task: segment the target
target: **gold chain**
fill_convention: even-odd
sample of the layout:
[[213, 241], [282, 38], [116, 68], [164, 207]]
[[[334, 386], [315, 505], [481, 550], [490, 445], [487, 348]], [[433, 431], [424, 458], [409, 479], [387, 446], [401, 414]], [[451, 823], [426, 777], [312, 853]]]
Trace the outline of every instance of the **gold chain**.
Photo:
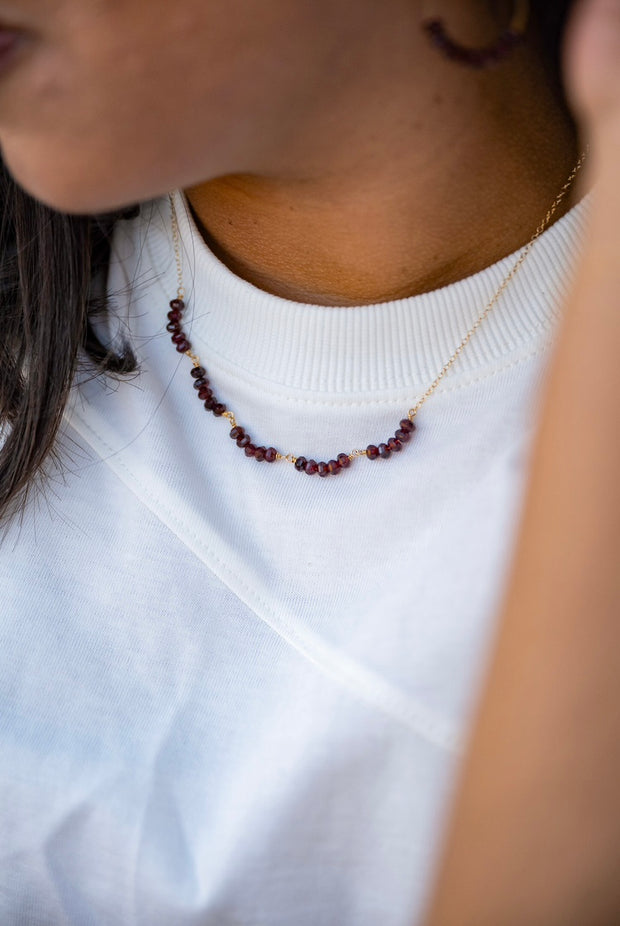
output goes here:
[[[546, 229], [586, 159], [589, 150], [587, 146], [531, 239], [523, 249], [514, 265], [491, 299], [435, 379], [414, 407], [409, 410], [407, 417], [412, 422], [426, 400], [434, 393], [442, 379], [455, 362], [476, 331], [491, 311], [524, 262], [535, 242]], [[172, 236], [175, 255], [177, 278], [177, 299], [185, 300], [185, 290], [183, 284], [182, 264], [179, 227], [173, 193], [169, 193], [169, 198], [172, 220]], [[367, 450], [355, 449], [346, 454], [351, 461], [358, 457], [367, 455]], [[189, 349], [184, 352], [192, 361], [195, 368], [201, 365], [200, 358]], [[277, 459], [296, 464], [297, 458], [292, 454], [282, 454], [278, 452]], [[236, 420], [232, 411], [226, 410], [221, 415], [230, 422], [232, 428], [236, 427]]]
[[546, 215], [539, 225], [533, 237], [524, 248], [515, 264], [508, 275], [504, 280], [490, 302], [481, 314], [445, 365], [439, 375], [414, 408], [409, 411], [409, 417], [413, 419], [427, 398], [434, 392], [444, 375], [448, 371], [471, 338], [474, 333], [490, 312], [518, 271], [525, 260], [535, 242], [545, 230], [585, 161], [589, 148], [585, 149]]

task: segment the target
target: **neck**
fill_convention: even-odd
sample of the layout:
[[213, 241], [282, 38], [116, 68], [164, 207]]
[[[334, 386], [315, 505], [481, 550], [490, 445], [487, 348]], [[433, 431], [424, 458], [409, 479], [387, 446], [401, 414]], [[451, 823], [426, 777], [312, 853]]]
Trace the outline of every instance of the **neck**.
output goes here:
[[[477, 272], [521, 247], [530, 239], [577, 161], [579, 149], [572, 122], [559, 99], [534, 40], [522, 47], [507, 64], [485, 73], [467, 72], [421, 47], [419, 55], [394, 55], [394, 67], [368, 68], [366, 79], [337, 91], [306, 128], [282, 146], [282, 163], [247, 173], [223, 176], [185, 190], [194, 216], [209, 247], [233, 272], [262, 289], [287, 299], [325, 305], [355, 305], [388, 301], [436, 289]], [[577, 200], [572, 190], [555, 213], [558, 218]]]

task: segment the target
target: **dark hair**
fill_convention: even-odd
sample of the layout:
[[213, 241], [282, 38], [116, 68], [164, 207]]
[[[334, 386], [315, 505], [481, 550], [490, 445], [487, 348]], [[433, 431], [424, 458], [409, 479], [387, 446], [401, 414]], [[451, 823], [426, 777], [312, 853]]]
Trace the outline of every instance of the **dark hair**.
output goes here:
[[54, 442], [82, 351], [95, 372], [117, 375], [135, 371], [136, 361], [128, 345], [115, 354], [105, 348], [95, 333], [92, 319], [106, 312], [107, 300], [105, 288], [112, 230], [123, 213], [100, 216], [65, 215], [40, 204], [17, 185], [0, 161], [0, 199], [3, 208], [0, 223], [0, 519], [9, 516], [24, 503], [36, 476], [43, 475], [42, 465], [49, 456], [52, 463], [58, 450]]
[[534, 0], [532, 6], [535, 17], [540, 24], [542, 39], [545, 45], [546, 58], [550, 66], [550, 73], [556, 81], [559, 88], [563, 87], [561, 53], [562, 39], [571, 8], [575, 5], [573, 0]]
[[[46, 461], [58, 462], [57, 432], [79, 362], [86, 359], [94, 374], [117, 376], [136, 371], [136, 361], [128, 343], [113, 351], [106, 348], [94, 331], [93, 320], [107, 312], [106, 284], [111, 238], [116, 223], [140, 208], [101, 216], [64, 215], [37, 202], [15, 183], [0, 160], [0, 200], [3, 208], [0, 223], [0, 520], [10, 516], [23, 505]], [[546, 42], [549, 61], [560, 85], [560, 44], [562, 31], [572, 0], [536, 0], [534, 7]]]

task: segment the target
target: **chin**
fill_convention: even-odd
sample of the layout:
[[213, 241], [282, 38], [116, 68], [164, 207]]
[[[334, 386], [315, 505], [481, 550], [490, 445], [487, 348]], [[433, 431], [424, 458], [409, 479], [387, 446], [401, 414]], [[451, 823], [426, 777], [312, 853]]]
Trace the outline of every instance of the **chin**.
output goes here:
[[149, 198], [149, 194], [120, 185], [119, 171], [110, 171], [109, 166], [93, 163], [86, 156], [74, 161], [65, 154], [55, 157], [54, 152], [31, 145], [22, 145], [2, 139], [2, 157], [6, 166], [16, 183], [32, 197], [51, 209], [68, 214], [93, 214], [110, 212], [130, 206], [143, 199]]

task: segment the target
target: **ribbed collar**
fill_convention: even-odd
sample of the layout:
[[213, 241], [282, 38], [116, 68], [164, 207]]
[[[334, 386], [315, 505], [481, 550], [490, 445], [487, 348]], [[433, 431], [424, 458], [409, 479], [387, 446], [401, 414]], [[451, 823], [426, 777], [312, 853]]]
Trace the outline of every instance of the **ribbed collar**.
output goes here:
[[[210, 366], [214, 365], [287, 389], [339, 394], [363, 393], [426, 386], [432, 382], [516, 262], [519, 250], [476, 274], [432, 292], [388, 302], [354, 307], [329, 307], [300, 303], [269, 294], [235, 275], [210, 250], [197, 229], [182, 191], [174, 192], [181, 238], [188, 309], [185, 322], [197, 351]], [[592, 191], [542, 234], [489, 316], [485, 319], [448, 374], [459, 377], [504, 364], [508, 356], [526, 352], [552, 331], [569, 289], [590, 206]], [[175, 295], [176, 279], [168, 198], [163, 196], [142, 211], [148, 256], [169, 298]]]

